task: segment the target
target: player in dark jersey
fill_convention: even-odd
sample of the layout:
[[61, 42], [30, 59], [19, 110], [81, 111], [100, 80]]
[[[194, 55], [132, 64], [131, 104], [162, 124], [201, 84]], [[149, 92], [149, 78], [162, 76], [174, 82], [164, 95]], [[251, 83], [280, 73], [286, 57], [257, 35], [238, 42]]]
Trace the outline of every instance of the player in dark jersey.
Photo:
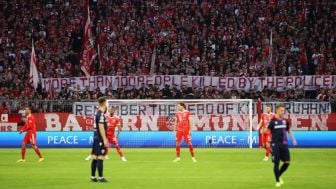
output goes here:
[[[282, 179], [281, 180], [281, 175], [286, 171], [289, 166], [290, 162], [290, 154], [288, 146], [287, 133], [287, 131], [292, 141], [293, 145], [297, 145], [296, 139], [295, 138], [291, 130], [288, 120], [284, 119], [283, 116], [285, 112], [285, 108], [284, 105], [280, 104], [276, 106], [276, 113], [274, 117], [270, 121], [268, 125], [268, 129], [271, 131], [272, 137], [271, 143], [272, 151], [272, 155], [274, 166], [274, 171], [276, 182], [276, 187], [279, 187], [284, 183]], [[280, 161], [284, 162], [283, 163], [280, 169], [279, 168]]]
[[[105, 157], [107, 144], [108, 144], [106, 130], [107, 132], [107, 121], [104, 114], [106, 113], [107, 109], [106, 103], [106, 99], [104, 97], [100, 97], [98, 100], [99, 106], [98, 111], [95, 113], [94, 118], [94, 123], [93, 127], [94, 135], [92, 150], [92, 154], [91, 173], [91, 181], [96, 182], [107, 182], [107, 181], [103, 176], [103, 161]], [[99, 174], [98, 180], [95, 175], [96, 174], [96, 170], [98, 170], [98, 176]]]

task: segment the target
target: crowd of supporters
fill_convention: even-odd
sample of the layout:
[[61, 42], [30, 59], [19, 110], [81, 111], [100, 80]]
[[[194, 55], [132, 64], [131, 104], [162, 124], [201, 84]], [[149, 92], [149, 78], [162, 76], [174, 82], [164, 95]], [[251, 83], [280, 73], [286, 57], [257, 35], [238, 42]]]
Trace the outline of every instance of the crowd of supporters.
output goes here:
[[[94, 59], [93, 75], [137, 75], [158, 74], [173, 74], [223, 76], [278, 76], [301, 75], [336, 75], [336, 7], [335, 2], [327, 0], [313, 1], [287, 1], [283, 0], [253, 1], [218, 0], [208, 1], [202, 0], [178, 1], [156, 0], [90, 0], [90, 15], [93, 26], [94, 48], [101, 53]], [[28, 82], [31, 45], [34, 38], [38, 69], [41, 77], [66, 77], [81, 76], [80, 63], [84, 25], [86, 20], [85, 0], [0, 0], [0, 99], [67, 99], [72, 100], [95, 99], [102, 95], [123, 99], [134, 98], [267, 98], [286, 100], [309, 98], [324, 100], [335, 99], [336, 89], [321, 89], [315, 92], [308, 92], [301, 89], [295, 89], [279, 92], [269, 88], [259, 91], [223, 91], [210, 87], [202, 89], [186, 88], [181, 89], [169, 88], [159, 89], [154, 86], [143, 86], [139, 89], [121, 88], [115, 91], [109, 90], [104, 91], [81, 89], [66, 87], [54, 94], [40, 87], [35, 91]]]

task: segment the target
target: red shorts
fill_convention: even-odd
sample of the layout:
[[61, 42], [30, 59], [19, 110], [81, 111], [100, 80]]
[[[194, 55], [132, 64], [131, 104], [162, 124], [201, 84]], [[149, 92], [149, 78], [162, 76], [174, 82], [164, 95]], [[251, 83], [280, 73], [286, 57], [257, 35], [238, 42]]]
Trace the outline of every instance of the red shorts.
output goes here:
[[107, 138], [109, 142], [109, 144], [116, 145], [118, 144], [118, 142], [117, 138], [113, 135], [108, 135]]
[[272, 135], [270, 133], [266, 133], [262, 135], [262, 143], [265, 144], [271, 142], [272, 138]]
[[192, 141], [191, 140], [191, 138], [189, 134], [189, 131], [177, 131], [176, 134], [176, 142], [181, 142], [182, 140], [182, 136], [184, 140], [186, 142]]
[[25, 138], [24, 136], [23, 142], [26, 144], [30, 144], [35, 145], [36, 143], [36, 134], [26, 133]]

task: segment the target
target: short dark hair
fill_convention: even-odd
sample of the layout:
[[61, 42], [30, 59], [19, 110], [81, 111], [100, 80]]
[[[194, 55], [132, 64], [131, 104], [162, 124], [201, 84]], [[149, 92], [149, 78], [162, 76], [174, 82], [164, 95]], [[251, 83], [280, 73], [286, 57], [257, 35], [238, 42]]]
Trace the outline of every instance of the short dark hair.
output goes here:
[[98, 102], [100, 106], [105, 104], [106, 102], [106, 98], [104, 97], [99, 97], [98, 100]]
[[266, 107], [271, 107], [272, 106], [269, 102], [268, 104], [267, 102]]
[[185, 110], [186, 108], [186, 107], [185, 103], [181, 102], [177, 104], [181, 105], [180, 106], [184, 107]]
[[276, 106], [276, 110], [280, 108], [285, 108], [285, 105], [283, 104], [277, 104]]

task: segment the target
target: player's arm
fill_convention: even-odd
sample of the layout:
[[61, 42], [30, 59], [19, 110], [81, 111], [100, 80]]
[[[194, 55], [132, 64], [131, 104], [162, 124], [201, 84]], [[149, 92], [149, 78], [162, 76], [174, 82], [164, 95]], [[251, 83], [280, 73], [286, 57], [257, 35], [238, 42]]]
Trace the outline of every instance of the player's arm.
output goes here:
[[119, 134], [120, 134], [122, 128], [120, 122], [117, 124], [118, 131], [117, 129], [117, 138], [119, 138]]
[[265, 131], [268, 130], [272, 131], [274, 126], [274, 122], [271, 120], [267, 123], [269, 124], [265, 127]]
[[177, 116], [174, 123], [173, 131], [175, 132], [177, 128]]
[[101, 135], [103, 139], [104, 144], [106, 147], [107, 143], [107, 140], [105, 128], [104, 129], [104, 124], [103, 123], [99, 123], [98, 128]]
[[298, 145], [297, 144], [297, 142], [294, 135], [291, 128], [290, 130], [289, 128], [288, 133], [291, 139], [294, 146]]
[[189, 121], [189, 133], [191, 136], [192, 130], [192, 119], [190, 115], [188, 119]]
[[26, 122], [19, 132], [20, 135], [22, 132], [26, 132], [26, 131], [30, 130], [29, 118], [28, 120], [27, 118]]
[[20, 129], [19, 134], [21, 134], [21, 133], [26, 131], [27, 129], [27, 123], [25, 123], [25, 125]]
[[258, 124], [257, 130], [259, 130], [262, 126], [263, 122], [262, 118]]

